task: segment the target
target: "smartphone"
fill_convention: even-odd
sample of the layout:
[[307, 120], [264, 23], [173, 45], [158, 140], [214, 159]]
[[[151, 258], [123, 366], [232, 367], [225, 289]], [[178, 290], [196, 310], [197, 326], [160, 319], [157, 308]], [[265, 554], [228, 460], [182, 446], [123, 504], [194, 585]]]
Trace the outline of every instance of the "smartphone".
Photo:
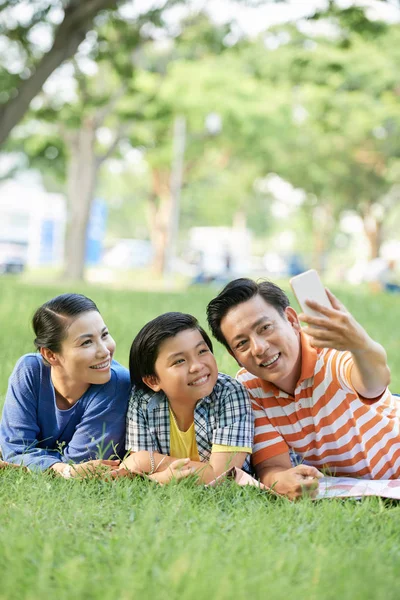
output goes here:
[[324, 316], [319, 312], [312, 309], [305, 303], [305, 299], [313, 300], [328, 308], [332, 308], [332, 306], [325, 289], [316, 270], [311, 269], [290, 279], [290, 284], [296, 298], [303, 312], [312, 316]]

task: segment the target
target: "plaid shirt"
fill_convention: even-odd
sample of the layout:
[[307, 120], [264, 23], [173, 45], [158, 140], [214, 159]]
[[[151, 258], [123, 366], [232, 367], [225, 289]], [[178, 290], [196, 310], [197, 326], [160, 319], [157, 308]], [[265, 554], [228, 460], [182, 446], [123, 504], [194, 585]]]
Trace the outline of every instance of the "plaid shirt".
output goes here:
[[[247, 390], [238, 382], [227, 375], [219, 373], [217, 381], [210, 395], [203, 398], [196, 404], [194, 414], [195, 436], [200, 459], [203, 463], [209, 460], [213, 444], [235, 447], [253, 447], [254, 421], [250, 402]], [[166, 455], [170, 454], [170, 428], [169, 405], [167, 398], [163, 392], [148, 392], [133, 388], [127, 413], [126, 436], [126, 449], [131, 451], [152, 450]], [[250, 472], [250, 456], [247, 457], [242, 469]]]

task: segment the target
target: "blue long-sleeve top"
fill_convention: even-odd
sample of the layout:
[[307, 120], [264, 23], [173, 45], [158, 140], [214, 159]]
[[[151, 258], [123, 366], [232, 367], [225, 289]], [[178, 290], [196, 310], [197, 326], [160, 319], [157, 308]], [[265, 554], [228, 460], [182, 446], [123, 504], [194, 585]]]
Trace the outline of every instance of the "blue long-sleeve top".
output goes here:
[[122, 457], [124, 452], [125, 420], [130, 390], [129, 372], [116, 361], [112, 360], [110, 381], [104, 384], [92, 384], [79, 400], [70, 409], [61, 410], [57, 407], [54, 387], [51, 380], [51, 369], [44, 362], [40, 354], [27, 354], [19, 359], [10, 378], [0, 425], [0, 445], [3, 457], [7, 461], [33, 468], [43, 470], [58, 462], [67, 462], [79, 463], [98, 458], [106, 459], [116, 454]]

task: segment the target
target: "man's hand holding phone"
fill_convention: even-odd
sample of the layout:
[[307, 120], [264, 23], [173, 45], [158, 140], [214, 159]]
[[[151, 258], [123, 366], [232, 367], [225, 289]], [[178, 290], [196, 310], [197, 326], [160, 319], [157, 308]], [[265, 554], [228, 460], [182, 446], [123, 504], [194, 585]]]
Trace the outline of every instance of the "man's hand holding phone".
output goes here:
[[310, 336], [313, 346], [323, 348], [332, 348], [342, 351], [349, 351], [353, 353], [361, 352], [368, 349], [373, 341], [364, 329], [354, 318], [341, 302], [326, 288], [326, 292], [330, 302], [331, 308], [322, 305], [315, 301], [310, 299], [306, 301], [307, 305], [315, 311], [320, 312], [320, 317], [310, 315], [303, 313], [298, 314], [299, 319], [307, 324], [302, 330]]

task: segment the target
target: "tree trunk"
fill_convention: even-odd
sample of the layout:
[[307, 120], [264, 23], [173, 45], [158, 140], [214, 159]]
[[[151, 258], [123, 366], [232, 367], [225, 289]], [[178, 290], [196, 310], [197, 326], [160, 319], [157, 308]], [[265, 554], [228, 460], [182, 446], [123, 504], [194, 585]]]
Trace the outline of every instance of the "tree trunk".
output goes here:
[[383, 225], [381, 215], [379, 210], [374, 210], [374, 204], [368, 203], [363, 206], [363, 211], [362, 215], [363, 219], [364, 231], [369, 244], [369, 258], [372, 260], [379, 257], [380, 253], [380, 249], [382, 242]]
[[61, 65], [65, 60], [73, 56], [89, 30], [94, 18], [101, 10], [116, 6], [118, 0], [86, 0], [82, 3], [78, 0], [71, 0], [65, 11], [64, 19], [56, 32], [52, 48], [44, 55], [31, 76], [25, 80], [21, 80], [16, 97], [10, 99], [0, 110], [0, 146], [4, 143], [14, 126], [18, 124], [28, 109], [31, 101], [41, 90], [45, 82], [55, 69]]
[[154, 273], [158, 276], [162, 276], [166, 271], [167, 252], [169, 241], [169, 235], [171, 228], [171, 220], [173, 217], [173, 205], [169, 183], [169, 172], [154, 169], [152, 175], [153, 190], [149, 198], [148, 211], [148, 217], [150, 237], [154, 251], [154, 257], [152, 266]]
[[326, 268], [327, 254], [330, 244], [333, 225], [332, 208], [327, 204], [320, 203], [313, 209], [312, 216], [313, 247], [312, 266], [319, 272], [323, 274]]
[[94, 119], [86, 119], [83, 123], [81, 129], [71, 135], [68, 141], [70, 152], [67, 175], [68, 219], [65, 248], [65, 266], [64, 275], [67, 279], [84, 280], [84, 275], [87, 229], [94, 192], [98, 168], [98, 163], [94, 151], [96, 129]]

